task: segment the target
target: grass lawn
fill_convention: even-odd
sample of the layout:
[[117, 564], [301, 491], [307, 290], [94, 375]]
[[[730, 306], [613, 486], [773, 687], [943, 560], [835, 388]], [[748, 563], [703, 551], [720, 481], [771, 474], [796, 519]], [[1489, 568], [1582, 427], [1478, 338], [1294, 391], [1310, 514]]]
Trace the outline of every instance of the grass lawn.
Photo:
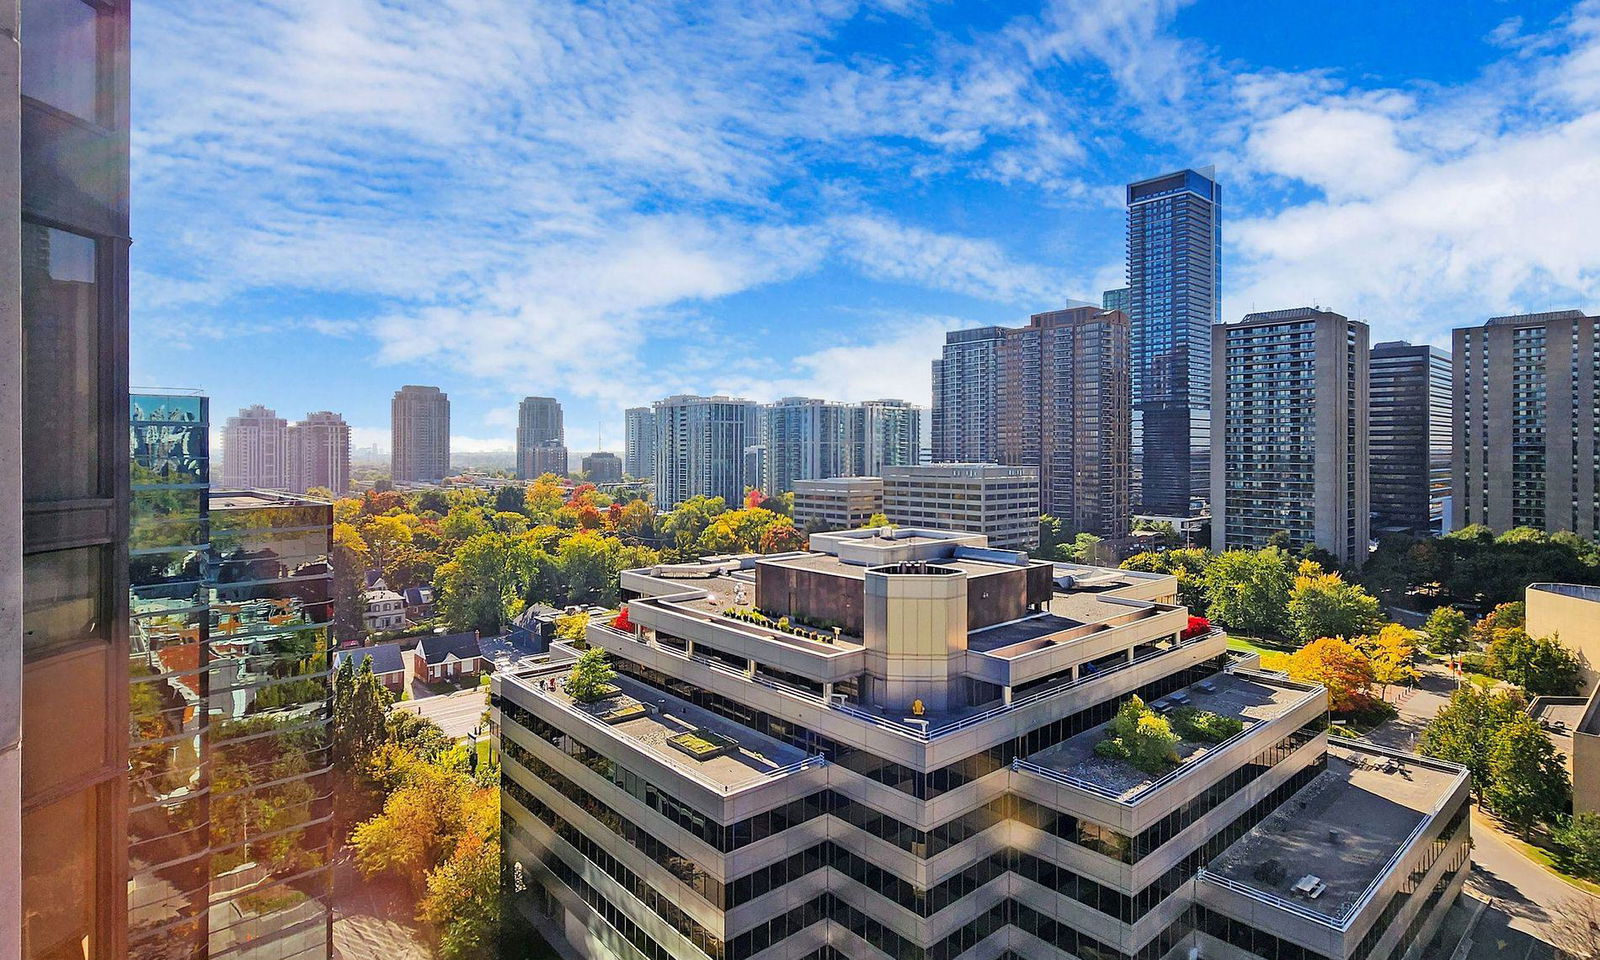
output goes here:
[[1269, 645], [1261, 639], [1235, 635], [1230, 633], [1227, 639], [1227, 648], [1247, 652], [1254, 652], [1260, 655], [1262, 669], [1266, 670], [1283, 671], [1287, 669], [1288, 651]]

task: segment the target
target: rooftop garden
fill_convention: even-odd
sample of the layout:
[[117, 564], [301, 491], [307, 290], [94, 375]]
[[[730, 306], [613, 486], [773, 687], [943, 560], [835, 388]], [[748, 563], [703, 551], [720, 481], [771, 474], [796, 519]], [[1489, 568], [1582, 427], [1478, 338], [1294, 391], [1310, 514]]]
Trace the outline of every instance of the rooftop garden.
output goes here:
[[1183, 762], [1178, 750], [1180, 743], [1215, 744], [1222, 742], [1244, 730], [1244, 723], [1239, 719], [1191, 707], [1176, 708], [1169, 716], [1162, 716], [1136, 696], [1124, 702], [1106, 729], [1106, 737], [1095, 745], [1094, 751], [1098, 756], [1125, 761], [1145, 773], [1160, 776]]
[[771, 629], [821, 643], [832, 644], [838, 641], [842, 634], [842, 626], [832, 621], [820, 621], [798, 616], [770, 616], [754, 608], [730, 607], [723, 614], [735, 620]]
[[698, 728], [692, 731], [681, 733], [668, 738], [667, 742], [682, 752], [697, 760], [708, 760], [725, 754], [737, 748], [738, 744], [734, 739], [718, 734], [705, 728]]

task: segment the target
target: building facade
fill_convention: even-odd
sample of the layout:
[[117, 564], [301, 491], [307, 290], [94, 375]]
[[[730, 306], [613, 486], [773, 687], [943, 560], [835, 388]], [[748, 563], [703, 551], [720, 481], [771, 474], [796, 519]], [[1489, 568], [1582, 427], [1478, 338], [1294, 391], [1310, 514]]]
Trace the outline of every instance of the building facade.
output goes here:
[[433, 386], [406, 385], [394, 394], [391, 405], [391, 476], [394, 483], [437, 482], [450, 474], [450, 405], [448, 395]]
[[998, 459], [997, 425], [994, 400], [998, 386], [998, 352], [1005, 333], [1001, 327], [993, 326], [969, 330], [948, 332], [940, 359], [933, 361], [932, 382], [933, 400], [931, 418], [932, 433], [931, 454], [934, 462], [993, 463]]
[[656, 429], [655, 413], [652, 407], [636, 407], [625, 410], [625, 438], [624, 471], [626, 476], [638, 479], [652, 478], [655, 473], [655, 451]]
[[904, 400], [885, 399], [865, 401], [855, 407], [855, 430], [858, 448], [853, 465], [853, 475], [876, 476], [886, 467], [918, 464], [923, 443], [922, 429], [923, 409]]
[[994, 546], [1009, 549], [1027, 548], [1038, 544], [1040, 508], [1038, 467], [985, 464], [936, 463], [932, 464], [887, 468], [883, 473], [883, 511], [890, 523], [915, 527], [931, 527], [982, 535]]
[[623, 460], [614, 453], [598, 451], [582, 457], [582, 470], [587, 480], [596, 484], [621, 482], [624, 473]]
[[[1467, 775], [1461, 768], [1360, 745], [1330, 745], [1326, 690], [1231, 663], [1221, 631], [1189, 631], [1172, 577], [1043, 562], [988, 547], [982, 537], [909, 529], [813, 535], [809, 554], [744, 558], [707, 578], [702, 564], [623, 572], [626, 621], [591, 620], [585, 639], [615, 666], [615, 690], [590, 704], [573, 699], [562, 681], [576, 651], [555, 643], [550, 664], [492, 677], [492, 719], [501, 742], [506, 922], [538, 931], [569, 955], [589, 958], [939, 960], [1161, 960], [1195, 956], [1289, 960], [1394, 960], [1431, 939], [1468, 869]], [[1135, 696], [1169, 714], [1178, 730], [1200, 710], [1237, 725], [1219, 745], [1181, 739], [1171, 770], [1151, 774], [1099, 749], [1118, 710]]]
[[128, 377], [129, 1], [99, 3], [29, 0], [0, 10], [0, 29], [9, 39], [0, 55], [7, 109], [0, 112], [0, 181], [5, 199], [5, 228], [0, 234], [9, 294], [0, 305], [0, 501], [0, 682], [0, 900], [0, 956], [44, 960], [65, 956], [117, 960], [127, 954], [127, 677]]
[[760, 440], [760, 406], [752, 401], [722, 396], [707, 397], [678, 395], [654, 403], [656, 426], [655, 497], [659, 509], [670, 509], [695, 496], [722, 497], [730, 506], [740, 504], [748, 486], [744, 450]]
[[884, 512], [884, 481], [877, 477], [850, 477], [795, 481], [793, 516], [796, 526], [810, 532], [853, 529], [866, 525], [873, 516]]
[[1455, 429], [1452, 486], [1456, 515], [1462, 525], [1484, 524], [1499, 532], [1523, 525], [1550, 532], [1572, 531], [1588, 539], [1600, 538], [1600, 330], [1600, 319], [1575, 310], [1493, 318], [1481, 326], [1454, 330], [1453, 343]]
[[288, 428], [286, 440], [288, 459], [288, 489], [297, 493], [305, 493], [313, 488], [324, 488], [341, 497], [349, 492], [351, 480], [350, 463], [351, 444], [349, 426], [339, 414], [329, 411], [314, 411]]
[[546, 474], [553, 474], [558, 477], [566, 477], [570, 471], [570, 452], [564, 444], [556, 440], [545, 440], [519, 451], [519, 475], [524, 474], [535, 479]]
[[809, 398], [789, 397], [762, 407], [764, 456], [763, 489], [770, 496], [791, 492], [797, 480], [850, 476], [856, 474], [859, 453], [859, 409], [844, 404]]
[[223, 483], [236, 488], [288, 490], [290, 486], [290, 456], [288, 446], [288, 420], [277, 416], [275, 411], [258, 404], [241, 409], [237, 416], [229, 417], [223, 428]]
[[1248, 314], [1241, 322], [1213, 327], [1213, 353], [1219, 363], [1213, 391], [1212, 549], [1259, 549], [1284, 531], [1293, 550], [1312, 545], [1331, 552], [1342, 564], [1359, 564], [1367, 557], [1369, 540], [1369, 336], [1367, 324], [1313, 307]]
[[1134, 465], [1139, 487], [1137, 499], [1143, 513], [1190, 516], [1209, 495], [1212, 352], [1211, 327], [1221, 321], [1221, 190], [1210, 167], [1200, 171], [1184, 170], [1130, 184], [1127, 188], [1128, 224], [1127, 253], [1127, 312], [1131, 318]]
[[534, 479], [546, 472], [565, 475], [569, 469], [564, 461], [559, 470], [549, 470], [547, 453], [544, 469], [535, 469], [536, 449], [549, 444], [564, 445], [563, 411], [559, 402], [554, 397], [530, 397], [521, 400], [516, 435], [516, 449], [518, 477], [525, 480]]
[[1452, 428], [1452, 376], [1450, 354], [1435, 347], [1396, 341], [1376, 344], [1370, 354], [1370, 496], [1375, 534], [1394, 532], [1421, 535], [1440, 535], [1450, 489]]
[[128, 956], [141, 960], [188, 958], [258, 960], [326, 960], [331, 948], [330, 871], [332, 804], [327, 774], [328, 624], [331, 618], [331, 504], [270, 492], [215, 493], [210, 490], [206, 398], [191, 394], [139, 395], [131, 397], [130, 642], [127, 733], [129, 762], [127, 875]]
[[1027, 327], [1006, 329], [998, 354], [997, 425], [998, 459], [1001, 464], [1030, 466], [1038, 468], [1040, 509], [1062, 521], [1068, 531], [1118, 539], [1128, 536], [1130, 520], [1130, 391], [1129, 322], [1126, 314], [1087, 306], [1033, 315]]
[[1102, 297], [1102, 307], [1106, 310], [1119, 310], [1128, 314], [1130, 307], [1130, 288], [1124, 287], [1104, 291]]

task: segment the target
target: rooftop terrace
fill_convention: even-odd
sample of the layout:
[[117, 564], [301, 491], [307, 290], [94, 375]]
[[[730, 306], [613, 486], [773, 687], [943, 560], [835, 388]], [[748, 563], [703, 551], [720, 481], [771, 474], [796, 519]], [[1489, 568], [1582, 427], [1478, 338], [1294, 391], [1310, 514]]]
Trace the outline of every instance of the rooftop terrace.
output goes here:
[[[1096, 755], [1095, 746], [1107, 737], [1108, 724], [1100, 725], [1026, 758], [1028, 762], [1095, 792], [1128, 802], [1173, 772], [1186, 770], [1216, 751], [1220, 745], [1183, 740], [1176, 749], [1181, 762], [1170, 772], [1151, 774], [1123, 760]], [[1219, 673], [1151, 704], [1166, 712], [1183, 707], [1191, 707], [1243, 721], [1245, 733], [1257, 723], [1279, 717], [1304, 701], [1318, 695], [1317, 691], [1236, 674]]]
[[[1347, 921], [1371, 886], [1388, 871], [1391, 859], [1409, 843], [1415, 830], [1448, 798], [1465, 773], [1448, 765], [1368, 748], [1331, 746], [1326, 771], [1207, 865], [1207, 873], [1335, 924]], [[1327, 885], [1314, 899], [1294, 889], [1308, 875]], [[1280, 879], [1272, 881], [1262, 864], [1275, 860], [1284, 868]]]
[[[518, 678], [520, 685], [633, 743], [664, 762], [725, 792], [771, 775], [808, 759], [802, 750], [767, 737], [710, 712], [620, 676], [612, 682], [620, 692], [595, 704], [582, 704], [569, 697], [559, 681], [554, 687]], [[673, 737], [705, 731], [735, 742], [727, 752], [704, 759], [696, 759], [668, 741]], [[606, 713], [625, 710], [636, 705], [644, 706], [647, 712], [621, 722], [609, 722]]]

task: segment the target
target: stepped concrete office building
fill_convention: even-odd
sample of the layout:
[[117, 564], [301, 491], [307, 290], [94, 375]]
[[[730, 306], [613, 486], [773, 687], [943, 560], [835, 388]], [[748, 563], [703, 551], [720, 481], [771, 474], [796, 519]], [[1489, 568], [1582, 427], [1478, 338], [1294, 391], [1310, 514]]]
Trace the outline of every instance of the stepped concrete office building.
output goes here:
[[891, 523], [917, 527], [932, 527], [983, 535], [995, 546], [1014, 549], [1037, 545], [1040, 510], [1038, 467], [975, 463], [938, 463], [888, 468], [883, 471], [883, 512]]
[[746, 449], [760, 444], [760, 405], [753, 401], [723, 396], [676, 395], [654, 403], [656, 427], [655, 497], [658, 508], [668, 510], [695, 496], [721, 497], [731, 506], [741, 504], [747, 487], [759, 486], [759, 477], [747, 466]]
[[9, 296], [0, 301], [0, 516], [0, 903], [0, 958], [107, 960], [126, 956], [128, 723], [126, 706], [128, 465], [129, 1], [27, 0], [0, 7], [0, 68], [6, 108], [0, 114], [0, 194], [4, 199], [0, 252]]
[[800, 480], [795, 483], [793, 513], [794, 523], [802, 529], [813, 531], [854, 529], [866, 525], [874, 515], [882, 514], [884, 509], [884, 481], [878, 477], [848, 477], [813, 480]]
[[1130, 184], [1127, 188], [1127, 311], [1131, 317], [1134, 468], [1139, 488], [1137, 499], [1143, 513], [1190, 517], [1210, 494], [1212, 341], [1210, 328], [1221, 321], [1221, 189], [1211, 168], [1179, 171]]
[[1452, 488], [1459, 525], [1484, 524], [1499, 532], [1522, 525], [1550, 532], [1572, 531], [1588, 539], [1600, 538], [1600, 384], [1600, 319], [1574, 309], [1492, 318], [1483, 325], [1454, 330], [1455, 419]]
[[1369, 331], [1367, 325], [1315, 306], [1249, 314], [1241, 322], [1213, 327], [1213, 350], [1218, 366], [1213, 388], [1212, 549], [1261, 549], [1279, 532], [1287, 533], [1292, 550], [1312, 545], [1331, 552], [1343, 564], [1358, 564], [1367, 556], [1369, 544]]
[[1428, 345], [1397, 341], [1375, 344], [1370, 353], [1370, 495], [1375, 535], [1394, 532], [1421, 535], [1440, 534], [1450, 492], [1452, 425], [1452, 378], [1450, 353]]
[[339, 414], [329, 411], [316, 411], [307, 413], [306, 418], [290, 426], [286, 435], [289, 465], [288, 476], [288, 490], [303, 494], [315, 487], [325, 488], [340, 497], [350, 489], [350, 428]]
[[222, 430], [223, 450], [223, 482], [231, 487], [286, 490], [290, 487], [290, 459], [288, 445], [288, 421], [278, 416], [274, 410], [258, 404], [241, 409], [238, 415], [228, 418]]
[[438, 482], [450, 474], [450, 402], [447, 394], [432, 386], [406, 385], [394, 394], [391, 405], [391, 476], [394, 483]]
[[998, 359], [1000, 345], [1004, 338], [1004, 328], [992, 326], [947, 333], [941, 358], [932, 362], [931, 456], [934, 462], [994, 463], [999, 457], [995, 398], [998, 387]]
[[566, 450], [562, 449], [563, 461], [559, 470], [549, 470], [551, 453], [543, 453], [544, 460], [539, 464], [535, 463], [538, 448], [564, 444], [563, 409], [555, 398], [530, 396], [521, 400], [516, 435], [516, 460], [519, 479], [534, 479], [546, 472], [565, 475], [568, 469], [565, 462]]
[[625, 439], [624, 470], [625, 476], [641, 479], [652, 478], [655, 472], [655, 448], [656, 428], [655, 413], [652, 407], [636, 407], [625, 410]]
[[[808, 553], [734, 557], [623, 572], [627, 623], [590, 622], [585, 640], [612, 660], [616, 690], [593, 705], [573, 701], [561, 680], [574, 652], [557, 643], [550, 664], [492, 678], [492, 716], [500, 737], [508, 923], [540, 930], [565, 957], [697, 960], [1052, 960], [1180, 960], [1197, 956], [1278, 960], [1389, 960], [1419, 953], [1456, 897], [1468, 869], [1468, 779], [1464, 769], [1360, 744], [1330, 744], [1325, 688], [1255, 671], [1229, 654], [1221, 631], [1189, 629], [1172, 577], [1040, 561], [986, 546], [982, 536], [905, 529], [813, 535]], [[1137, 695], [1193, 738], [1200, 713], [1234, 722], [1218, 742], [1181, 739], [1167, 768], [1151, 774], [1098, 749], [1119, 706]]]

